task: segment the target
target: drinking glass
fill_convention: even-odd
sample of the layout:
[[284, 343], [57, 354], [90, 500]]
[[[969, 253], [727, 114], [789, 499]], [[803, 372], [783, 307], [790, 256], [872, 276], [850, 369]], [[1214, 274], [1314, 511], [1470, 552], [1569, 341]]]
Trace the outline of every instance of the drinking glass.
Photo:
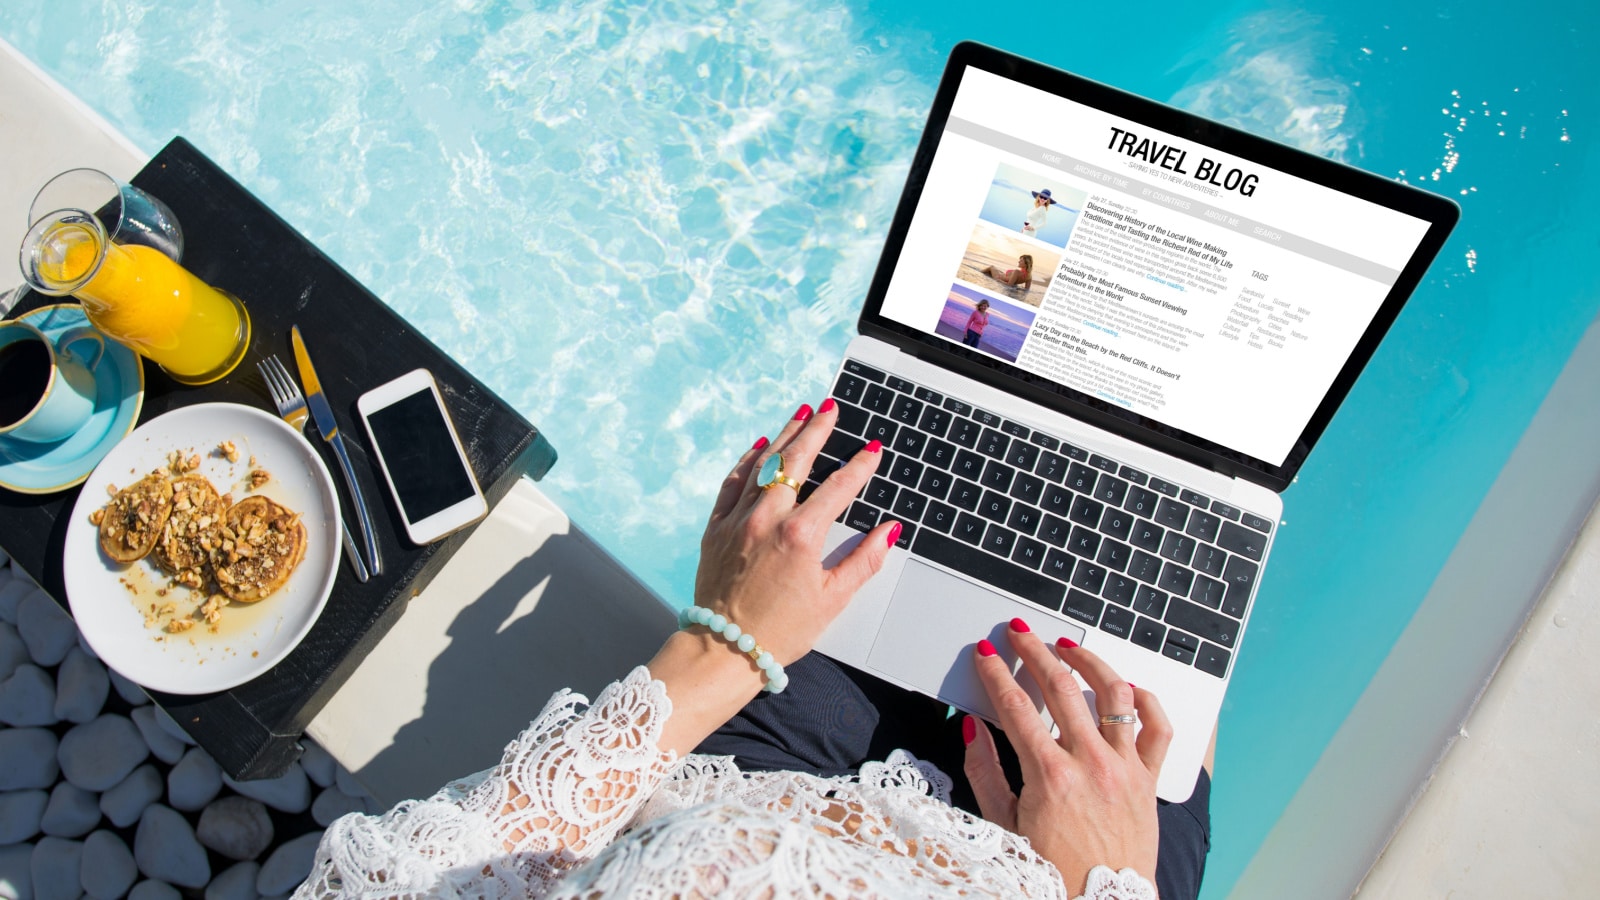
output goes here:
[[181, 261], [184, 244], [183, 235], [176, 218], [166, 204], [137, 187], [124, 183], [97, 169], [75, 168], [56, 175], [39, 190], [29, 208], [27, 224], [31, 227], [47, 215], [60, 210], [87, 210], [99, 217], [113, 243], [121, 245], [142, 245], [155, 248], [176, 262]]

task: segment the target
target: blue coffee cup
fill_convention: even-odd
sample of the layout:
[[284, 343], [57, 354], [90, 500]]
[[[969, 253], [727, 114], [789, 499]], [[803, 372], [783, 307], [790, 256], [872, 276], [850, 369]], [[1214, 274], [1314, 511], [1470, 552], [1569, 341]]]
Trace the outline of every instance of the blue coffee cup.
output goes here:
[[[63, 332], [55, 342], [28, 321], [0, 321], [0, 376], [5, 405], [0, 406], [0, 439], [44, 444], [68, 438], [89, 419], [95, 408], [96, 386], [93, 370], [104, 356], [104, 337], [92, 327], [84, 326]], [[90, 357], [81, 356], [76, 347], [89, 341], [95, 345]]]

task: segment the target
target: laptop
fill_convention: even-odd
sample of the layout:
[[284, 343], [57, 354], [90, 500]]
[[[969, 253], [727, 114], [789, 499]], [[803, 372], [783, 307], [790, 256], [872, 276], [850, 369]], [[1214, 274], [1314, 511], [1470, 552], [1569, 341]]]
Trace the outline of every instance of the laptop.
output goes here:
[[1161, 798], [1180, 802], [1190, 796], [1243, 642], [1277, 533], [1285, 490], [1456, 222], [1460, 209], [1449, 200], [981, 45], [964, 42], [952, 51], [852, 341], [832, 387], [840, 418], [801, 495], [871, 439], [885, 446], [880, 470], [828, 535], [831, 563], [886, 517], [905, 523], [896, 549], [817, 645], [831, 658], [994, 721], [972, 661], [975, 641], [988, 636], [1009, 658], [1006, 622], [1020, 616], [1048, 643], [1067, 636], [1103, 657], [1121, 676], [1157, 694], [1176, 731], [1157, 786]]

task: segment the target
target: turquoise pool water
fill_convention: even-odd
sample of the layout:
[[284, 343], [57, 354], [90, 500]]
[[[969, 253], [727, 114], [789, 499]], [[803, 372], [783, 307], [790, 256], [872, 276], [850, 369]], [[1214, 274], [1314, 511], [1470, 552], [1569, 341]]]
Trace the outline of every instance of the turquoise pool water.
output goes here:
[[183, 133], [548, 432], [564, 456], [544, 486], [609, 549], [673, 602], [687, 601], [700, 522], [728, 462], [802, 402], [820, 400], [851, 326], [948, 46], [977, 38], [1454, 197], [1465, 208], [1462, 224], [1286, 497], [1285, 524], [1221, 722], [1215, 843], [1204, 895], [1226, 894], [1410, 618], [1600, 301], [1593, 266], [1600, 190], [1593, 139], [1596, 8], [1546, 2], [1455, 9], [1356, 2], [1107, 5], [1088, 9], [1038, 2], [973, 5], [944, 1], [817, 7], [795, 1], [536, 4], [482, 0], [339, 4], [224, 0], [206, 4], [25, 0], [0, 7], [0, 33], [150, 152]]

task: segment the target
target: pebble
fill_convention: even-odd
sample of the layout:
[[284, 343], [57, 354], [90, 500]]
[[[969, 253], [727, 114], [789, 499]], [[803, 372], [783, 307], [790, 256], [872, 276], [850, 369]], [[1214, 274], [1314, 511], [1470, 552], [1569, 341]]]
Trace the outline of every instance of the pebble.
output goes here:
[[11, 577], [9, 571], [5, 571], [4, 576], [7, 580], [0, 582], [0, 621], [13, 625], [17, 624], [20, 599], [35, 591], [35, 586], [29, 580]]
[[16, 844], [7, 846], [0, 846], [0, 900], [32, 900], [31, 857], [34, 848], [32, 844]]
[[161, 797], [164, 787], [163, 779], [155, 766], [147, 763], [138, 767], [117, 785], [103, 793], [100, 798], [100, 809], [117, 828], [126, 828], [137, 822], [145, 809]]
[[196, 742], [176, 720], [164, 709], [156, 706], [156, 721], [165, 732], [188, 746], [197, 746]]
[[68, 652], [57, 673], [54, 713], [57, 719], [81, 724], [92, 720], [101, 712], [110, 692], [110, 681], [105, 666], [96, 658], [80, 648], [74, 648]]
[[338, 764], [328, 752], [311, 738], [302, 738], [301, 744], [303, 751], [299, 761], [308, 776], [315, 785], [321, 788], [329, 787], [335, 780]]
[[195, 835], [201, 844], [225, 857], [236, 860], [254, 860], [273, 842], [274, 826], [265, 806], [258, 801], [238, 796], [228, 796], [212, 802], [201, 814]]
[[159, 707], [149, 705], [136, 708], [130, 713], [130, 717], [152, 754], [168, 765], [175, 764], [184, 754], [185, 744], [167, 732], [159, 723]]
[[0, 793], [0, 844], [12, 844], [31, 839], [40, 832], [41, 821], [49, 800], [49, 794], [41, 789], [10, 791]]
[[34, 589], [17, 603], [17, 629], [35, 663], [41, 666], [54, 666], [61, 662], [72, 647], [76, 646], [78, 632], [74, 622], [51, 597], [42, 590]]
[[50, 726], [59, 721], [54, 712], [56, 701], [56, 689], [54, 681], [47, 672], [35, 665], [25, 664], [17, 667], [11, 676], [0, 684], [0, 723], [13, 726]]
[[131, 706], [139, 707], [149, 703], [149, 697], [142, 687], [114, 670], [107, 668], [108, 674], [112, 687], [121, 698]]
[[207, 887], [205, 893], [205, 900], [255, 900], [258, 896], [256, 886], [260, 865], [251, 860], [237, 863], [215, 877]]
[[310, 783], [302, 766], [298, 761], [292, 763], [284, 774], [276, 778], [241, 782], [224, 775], [223, 780], [226, 785], [240, 794], [260, 801], [277, 810], [291, 814], [303, 812], [309, 808], [311, 800]]
[[58, 740], [53, 732], [40, 728], [0, 728], [0, 791], [35, 788], [47, 789], [53, 786], [60, 772], [58, 764]]
[[102, 818], [97, 795], [82, 789], [65, 780], [56, 784], [50, 795], [50, 799], [41, 821], [40, 828], [47, 835], [69, 838], [79, 838], [93, 830]]
[[77, 900], [82, 894], [80, 871], [84, 845], [80, 842], [56, 837], [44, 837], [35, 846], [31, 861], [31, 876], [35, 900]]
[[128, 718], [114, 714], [104, 714], [89, 722], [74, 726], [61, 739], [57, 756], [62, 773], [74, 784], [89, 791], [103, 791], [115, 786], [148, 757], [148, 749], [138, 730]]
[[365, 799], [371, 796], [365, 785], [358, 780], [355, 775], [339, 766], [336, 773], [335, 782], [339, 789], [349, 796], [361, 799]]
[[133, 856], [122, 839], [112, 832], [101, 829], [89, 835], [84, 842], [80, 873], [81, 887], [95, 900], [115, 900], [125, 895], [139, 874]]
[[194, 831], [182, 814], [162, 804], [151, 804], [141, 817], [134, 840], [134, 854], [138, 869], [148, 877], [186, 888], [203, 888], [212, 876], [205, 850], [197, 840]]
[[29, 658], [26, 646], [12, 623], [0, 621], [0, 680], [8, 679], [18, 666], [28, 662]]
[[128, 895], [128, 900], [183, 900], [181, 893], [173, 886], [157, 880], [145, 880], [135, 885]]
[[311, 871], [318, 845], [322, 836], [320, 832], [311, 832], [284, 843], [274, 851], [262, 865], [256, 883], [256, 889], [259, 894], [266, 896], [288, 893], [293, 890], [305, 880]]
[[319, 826], [325, 828], [341, 816], [356, 812], [365, 812], [366, 808], [365, 804], [360, 798], [353, 798], [334, 787], [320, 792], [311, 807], [312, 816]]
[[168, 803], [176, 809], [187, 811], [200, 810], [215, 798], [222, 788], [222, 774], [219, 766], [206, 751], [198, 747], [189, 749], [168, 774], [167, 781]]
[[87, 638], [79, 629], [77, 640], [77, 647], [91, 657], [98, 660], [98, 655], [89, 643]]

